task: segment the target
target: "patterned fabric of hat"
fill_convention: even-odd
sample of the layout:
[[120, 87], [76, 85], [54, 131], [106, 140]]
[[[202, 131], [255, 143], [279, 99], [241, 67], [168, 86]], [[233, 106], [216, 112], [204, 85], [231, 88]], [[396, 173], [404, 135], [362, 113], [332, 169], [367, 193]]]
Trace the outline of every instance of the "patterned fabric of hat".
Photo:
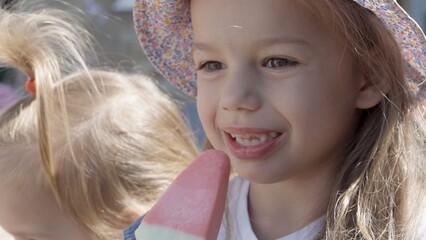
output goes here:
[[168, 80], [183, 91], [187, 95], [192, 96], [196, 95], [196, 81], [195, 65], [192, 58], [192, 31], [189, 0], [136, 0], [133, 12], [136, 30], [142, 47], [148, 58], [157, 70]]
[[[196, 76], [195, 65], [192, 58], [192, 32], [189, 0], [136, 0], [133, 13], [134, 15], [135, 27], [142, 47], [148, 58], [157, 70], [167, 79], [189, 96], [196, 97]], [[395, 0], [353, 0], [362, 6], [370, 10], [377, 15], [393, 34], [399, 45], [406, 64], [406, 69], [405, 76], [410, 86], [413, 93], [421, 100], [426, 99], [426, 42], [424, 34], [418, 25], [401, 7]]]

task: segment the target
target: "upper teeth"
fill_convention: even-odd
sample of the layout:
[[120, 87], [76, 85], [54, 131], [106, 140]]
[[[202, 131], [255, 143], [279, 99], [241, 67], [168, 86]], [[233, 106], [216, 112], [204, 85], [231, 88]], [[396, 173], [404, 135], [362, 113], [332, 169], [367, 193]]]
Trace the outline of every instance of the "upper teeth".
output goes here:
[[252, 146], [262, 144], [277, 137], [279, 133], [275, 132], [270, 132], [272, 133], [264, 134], [254, 134], [256, 135], [250, 134], [230, 134], [232, 138], [234, 138], [236, 141], [238, 143], [245, 146]]

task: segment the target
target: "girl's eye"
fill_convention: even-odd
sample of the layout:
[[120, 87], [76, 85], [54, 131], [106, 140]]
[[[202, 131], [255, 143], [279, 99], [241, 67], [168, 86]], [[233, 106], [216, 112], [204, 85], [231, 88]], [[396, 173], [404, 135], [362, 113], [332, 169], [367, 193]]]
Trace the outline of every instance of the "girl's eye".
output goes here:
[[265, 60], [264, 64], [263, 62], [263, 67], [270, 68], [282, 68], [295, 66], [299, 63], [298, 62], [284, 58], [277, 57], [273, 57]]
[[212, 72], [224, 69], [226, 67], [223, 63], [215, 61], [209, 61], [202, 63], [198, 68], [198, 70], [203, 70], [207, 72]]

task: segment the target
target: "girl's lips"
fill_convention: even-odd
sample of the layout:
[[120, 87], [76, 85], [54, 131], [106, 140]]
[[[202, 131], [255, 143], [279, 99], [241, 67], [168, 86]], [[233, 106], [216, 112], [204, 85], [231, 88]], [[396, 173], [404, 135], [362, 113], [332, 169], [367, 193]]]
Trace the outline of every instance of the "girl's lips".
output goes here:
[[[242, 159], [258, 159], [265, 155], [275, 148], [276, 145], [283, 140], [285, 134], [280, 132], [268, 132], [257, 130], [250, 129], [248, 130], [240, 130], [226, 131], [224, 133], [226, 142], [229, 149], [232, 155], [237, 158]], [[268, 135], [267, 139], [264, 138]]]

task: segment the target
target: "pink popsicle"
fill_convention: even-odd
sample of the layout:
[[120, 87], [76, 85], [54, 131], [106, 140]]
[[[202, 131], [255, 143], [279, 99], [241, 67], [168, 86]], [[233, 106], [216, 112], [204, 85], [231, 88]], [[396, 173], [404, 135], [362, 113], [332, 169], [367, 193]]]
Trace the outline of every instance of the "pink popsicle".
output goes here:
[[222, 152], [215, 150], [207, 150], [195, 159], [174, 181], [145, 217], [135, 233], [136, 240], [164, 240], [168, 239], [179, 240], [213, 240], [217, 238], [225, 207], [230, 171], [230, 162], [228, 156]]

